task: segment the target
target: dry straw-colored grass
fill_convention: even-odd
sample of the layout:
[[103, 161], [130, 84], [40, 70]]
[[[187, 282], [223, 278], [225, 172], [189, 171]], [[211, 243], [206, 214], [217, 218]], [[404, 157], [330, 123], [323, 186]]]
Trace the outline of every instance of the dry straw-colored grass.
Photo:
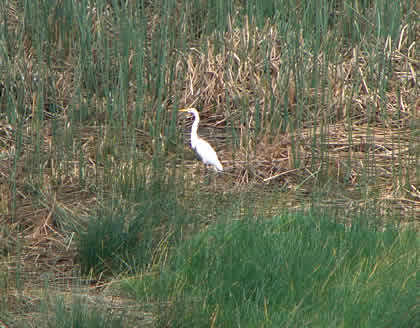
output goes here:
[[[218, 145], [220, 156], [238, 183], [289, 183], [291, 187], [307, 188], [300, 183], [307, 178], [309, 186], [317, 176], [308, 169], [308, 163], [318, 163], [335, 181], [346, 182], [348, 189], [356, 189], [362, 185], [368, 170], [375, 178], [370, 187], [379, 190], [376, 199], [380, 208], [385, 203], [400, 209], [411, 218], [420, 217], [420, 196], [417, 182], [419, 133], [420, 105], [417, 75], [418, 60], [415, 56], [415, 44], [407, 44], [406, 26], [402, 28], [397, 50], [390, 51], [391, 40], [386, 40], [384, 52], [395, 70], [389, 81], [389, 88], [383, 96], [366, 80], [371, 63], [367, 55], [354, 48], [338, 65], [330, 65], [324, 77], [329, 89], [330, 104], [320, 100], [327, 88], [315, 89], [305, 88], [305, 97], [312, 97], [319, 110], [304, 109], [314, 117], [307, 118], [300, 129], [272, 135], [268, 132], [270, 122], [272, 94], [275, 102], [273, 107], [281, 109], [287, 97], [291, 116], [296, 109], [296, 88], [292, 74], [287, 75], [281, 54], [284, 41], [270, 25], [261, 31], [251, 30], [247, 27], [225, 34], [225, 47], [217, 52], [212, 42], [208, 42], [206, 54], [194, 48], [182, 55], [177, 65], [177, 75], [185, 77], [182, 97], [183, 103], [201, 108], [202, 116], [216, 128], [234, 124], [240, 135], [241, 147], [235, 154], [234, 160], [229, 160], [232, 156], [230, 146], [214, 138], [213, 142]], [[255, 128], [254, 114], [258, 105], [261, 111], [262, 133], [255, 137], [248, 132]], [[306, 61], [304, 70], [311, 72], [316, 62], [323, 60], [321, 55], [311, 61]], [[245, 102], [248, 112], [245, 119], [241, 121], [241, 102]], [[259, 50], [266, 40], [270, 40], [271, 47], [264, 51]], [[315, 150], [311, 140], [315, 138], [318, 142]], [[355, 87], [355, 81], [358, 77], [359, 85]], [[296, 158], [301, 158], [300, 164], [296, 163]], [[264, 68], [268, 63], [269, 74]], [[292, 139], [296, 147], [292, 149]]]
[[[324, 86], [314, 89], [306, 85], [300, 86], [297, 94], [296, 79], [284, 53], [287, 41], [274, 27], [268, 24], [259, 30], [246, 24], [243, 28], [226, 31], [224, 45], [216, 47], [212, 35], [207, 39], [207, 52], [194, 48], [177, 51], [178, 59], [175, 65], [175, 79], [166, 82], [174, 84], [182, 103], [200, 108], [204, 125], [220, 131], [232, 128], [238, 131], [240, 149], [233, 152], [228, 138], [209, 138], [215, 144], [234, 184], [288, 184], [292, 190], [297, 186], [305, 188], [304, 180], [311, 184], [317, 173], [308, 169], [308, 163], [316, 163], [339, 181], [348, 180], [348, 188], [357, 188], [368, 164], [374, 171], [380, 192], [378, 199], [388, 200], [403, 208], [410, 207], [405, 212], [419, 214], [419, 186], [415, 184], [418, 164], [417, 154], [420, 105], [417, 73], [418, 63], [415, 44], [407, 44], [407, 26], [402, 27], [397, 49], [391, 51], [391, 40], [386, 40], [383, 51], [394, 67], [394, 73], [389, 79], [389, 86], [385, 95], [379, 95], [367, 79], [368, 71], [372, 69], [369, 56], [358, 49], [349, 49], [339, 64], [329, 66], [322, 79]], [[30, 216], [40, 219], [30, 220], [33, 232], [41, 230], [57, 201], [62, 208], [83, 210], [95, 202], [95, 195], [79, 187], [79, 163], [73, 154], [66, 164], [60, 157], [59, 145], [53, 143], [51, 121], [34, 124], [29, 119], [24, 126], [22, 147], [18, 162], [14, 163], [16, 148], [16, 130], [3, 118], [1, 133], [2, 156], [0, 165], [2, 200], [2, 210], [11, 213], [11, 197], [17, 201], [14, 218], [16, 224], [21, 225]], [[60, 109], [59, 128], [54, 130], [65, 136], [78, 135], [85, 158], [86, 177], [95, 178], [101, 170], [101, 163], [97, 162], [97, 153], [114, 155], [115, 171], [133, 164], [121, 164], [120, 141], [116, 142], [115, 129], [107, 129], [106, 121], [105, 102], [94, 95], [80, 103], [72, 103], [76, 90], [74, 60], [69, 53], [68, 60], [40, 74], [34, 67], [34, 50], [28, 36], [23, 57], [20, 53], [10, 63], [15, 75], [22, 75], [20, 82], [25, 94], [24, 104], [34, 117], [43, 105], [45, 111], [52, 102]], [[289, 113], [292, 118], [300, 103], [298, 97], [311, 98], [313, 108], [304, 108], [304, 119], [298, 130], [274, 128], [270, 125], [276, 113], [271, 108], [283, 109], [287, 100]], [[46, 202], [34, 206], [30, 193], [24, 191], [26, 180], [32, 173], [28, 166], [35, 164], [43, 166], [41, 194], [45, 196]], [[53, 92], [43, 94], [43, 104], [39, 104], [40, 96], [31, 80], [54, 76]], [[94, 116], [76, 127], [69, 114], [82, 106], [96, 109]], [[153, 142], [147, 134], [138, 129], [138, 150], [150, 157], [153, 152]], [[316, 64], [323, 63], [323, 53], [314, 58], [308, 57], [301, 63], [304, 71], [311, 72]], [[41, 128], [43, 139], [37, 161], [33, 162], [32, 156], [39, 138]], [[254, 135], [255, 121], [257, 107], [260, 111], [260, 132]], [[320, 156], [320, 150], [313, 150], [313, 138], [320, 140], [314, 147], [325, 148], [329, 156]], [[19, 23], [18, 13], [10, 8], [9, 22]], [[10, 184], [16, 180], [16, 195], [11, 193]], [[135, 87], [127, 95], [131, 100], [135, 99]], [[53, 186], [58, 177], [61, 181], [61, 187]], [[93, 29], [101, 23], [93, 19]], [[360, 82], [355, 90], [355, 79]], [[327, 94], [327, 101], [322, 99], [323, 94]], [[172, 99], [168, 98], [163, 102], [171, 103]], [[385, 117], [382, 109], [385, 103]]]
[[[238, 131], [240, 146], [233, 158], [229, 138], [217, 139], [217, 148], [234, 181], [238, 183], [267, 183], [284, 182], [290, 175], [297, 184], [305, 178], [305, 165], [313, 160], [312, 137], [323, 141], [315, 146], [328, 148], [328, 163], [324, 163], [339, 176], [343, 166], [347, 165], [351, 171], [351, 183], [356, 184], [363, 170], [358, 170], [364, 158], [370, 157], [372, 167], [379, 170], [381, 183], [385, 184], [383, 197], [388, 198], [407, 190], [405, 196], [418, 206], [418, 185], [401, 187], [401, 182], [395, 183], [395, 172], [403, 172], [402, 176], [409, 181], [415, 181], [416, 149], [420, 102], [417, 73], [419, 64], [415, 44], [407, 44], [407, 26], [402, 27], [397, 49], [391, 51], [391, 40], [386, 40], [383, 51], [394, 67], [394, 73], [389, 79], [389, 88], [383, 96], [371, 87], [366, 75], [371, 68], [368, 56], [358, 49], [350, 49], [339, 64], [329, 66], [322, 79], [325, 86], [313, 89], [305, 85], [299, 87], [298, 95], [293, 72], [283, 54], [287, 40], [271, 25], [258, 29], [246, 24], [243, 28], [226, 31], [224, 46], [216, 47], [213, 37], [208, 37], [206, 53], [194, 47], [178, 53], [174, 78], [171, 82], [169, 72], [166, 81], [174, 84], [182, 103], [201, 109], [203, 123], [218, 130], [233, 128]], [[106, 130], [105, 102], [95, 95], [90, 99], [83, 98], [82, 103], [73, 103], [77, 86], [75, 82], [75, 62], [70, 52], [67, 60], [41, 73], [34, 68], [34, 50], [29, 34], [26, 38], [24, 57], [20, 52], [8, 63], [15, 76], [23, 76], [16, 88], [24, 89], [24, 105], [32, 115], [53, 103], [60, 109], [58, 131], [64, 135], [78, 135], [85, 155], [87, 171], [96, 173], [100, 166], [96, 159], [98, 152], [115, 154], [115, 130]], [[11, 177], [16, 147], [16, 130], [3, 118], [0, 138], [2, 153], [0, 169], [2, 177], [2, 210], [9, 211], [10, 189], [8, 185], [13, 179], [17, 184], [17, 192], [21, 199], [17, 210], [24, 214], [21, 204], [32, 202], [22, 189], [35, 147], [41, 128], [43, 139], [38, 164], [43, 165], [43, 193], [52, 196], [58, 193], [51, 183], [57, 176], [58, 165], [63, 165], [57, 145], [53, 143], [51, 121], [32, 124], [30, 119], [24, 126], [22, 148], [15, 176]], [[296, 113], [299, 102], [298, 97], [312, 98], [313, 108], [305, 108], [304, 119], [298, 131], [272, 129], [273, 108], [282, 109], [287, 101], [290, 117]], [[86, 196], [80, 203], [76, 200], [81, 193], [67, 190], [77, 190], [79, 166], [74, 155], [61, 179], [67, 187], [60, 192], [69, 203], [78, 206], [85, 202]], [[69, 114], [83, 107], [96, 108], [93, 117], [76, 127]], [[138, 129], [139, 151], [148, 154], [153, 153], [153, 142], [147, 134]], [[47, 87], [42, 102], [33, 81], [53, 77], [54, 84]], [[305, 71], [311, 72], [315, 64], [323, 62], [323, 53], [315, 57], [302, 62]], [[15, 8], [9, 7], [9, 26], [19, 25], [19, 16]], [[98, 21], [105, 18], [99, 16], [91, 22], [93, 30], [103, 23], [112, 31], [109, 21]], [[260, 134], [249, 133], [254, 130], [257, 107], [260, 109]], [[127, 95], [133, 104], [136, 92], [134, 87]], [[313, 127], [321, 122], [329, 126], [325, 129]], [[328, 102], [322, 99], [323, 92], [328, 95]], [[302, 159], [300, 166], [294, 161], [298, 157]], [[105, 123], [105, 133], [98, 132]], [[358, 86], [354, 87], [356, 78], [360, 80]], [[351, 117], [351, 127], [345, 118]], [[168, 98], [163, 101], [170, 104], [172, 99]], [[385, 103], [385, 117], [382, 109]], [[31, 114], [20, 112], [21, 116]], [[291, 149], [294, 141], [296, 149]]]
[[[370, 81], [381, 77], [369, 75], [372, 65], [370, 56], [359, 49], [349, 49], [340, 62], [329, 66], [320, 79], [322, 87], [312, 88], [308, 85], [296, 85], [296, 77], [284, 53], [288, 40], [268, 24], [263, 29], [247, 26], [226, 32], [223, 46], [215, 47], [214, 36], [208, 38], [206, 52], [197, 48], [176, 50], [175, 79], [169, 72], [165, 79], [179, 95], [162, 99], [165, 104], [177, 103], [174, 98], [179, 99], [183, 105], [200, 108], [203, 127], [211, 127], [215, 135], [231, 129], [237, 130], [239, 149], [233, 149], [230, 136], [224, 132], [223, 138], [206, 136], [216, 147], [227, 172], [218, 179], [218, 189], [228, 191], [241, 187], [261, 185], [273, 191], [283, 188], [296, 203], [305, 202], [322, 174], [342, 187], [341, 191], [322, 201], [325, 206], [334, 205], [349, 209], [369, 207], [371, 202], [386, 213], [398, 213], [408, 221], [418, 221], [420, 217], [419, 153], [420, 137], [420, 101], [418, 73], [419, 59], [415, 44], [408, 44], [405, 25], [401, 30], [397, 49], [390, 51], [391, 40], [385, 40], [383, 52], [394, 68], [386, 92], [380, 95]], [[69, 53], [66, 61], [50, 66], [41, 74], [35, 69], [34, 52], [29, 36], [25, 41], [25, 50], [9, 60], [10, 76], [23, 76], [16, 83], [24, 92], [23, 104], [27, 112], [17, 112], [20, 117], [32, 115], [23, 126], [20, 136], [15, 125], [9, 123], [4, 114], [0, 116], [0, 221], [0, 246], [4, 254], [15, 254], [1, 264], [12, 276], [18, 263], [22, 272], [51, 272], [71, 278], [74, 274], [74, 236], [62, 231], [57, 223], [61, 210], [76, 216], [85, 216], [98, 200], [93, 188], [99, 177], [116, 174], [137, 164], [147, 171], [147, 165], [125, 160], [124, 151], [128, 149], [123, 131], [109, 125], [102, 96], [77, 97], [76, 75], [73, 54]], [[287, 105], [290, 120], [302, 109], [304, 118], [297, 129], [282, 129], [280, 125], [273, 128], [271, 122], [278, 113], [272, 108], [283, 109]], [[137, 151], [145, 161], [150, 160], [155, 149], [155, 140], [139, 127], [136, 131]], [[37, 121], [36, 112], [42, 110], [46, 113], [52, 103], [60, 109], [54, 118], [60, 128], [54, 129], [50, 120]], [[307, 56], [299, 63], [301, 71], [311, 72], [315, 65], [323, 62], [325, 53], [314, 58]], [[79, 123], [73, 121], [70, 114], [84, 106], [94, 111], [91, 117]], [[55, 144], [53, 133], [59, 133], [63, 141], [77, 134], [79, 143], [66, 149], [64, 144]], [[130, 112], [135, 109], [136, 89], [132, 79], [127, 97], [127, 106]], [[54, 82], [40, 95], [32, 81], [48, 77]], [[19, 24], [19, 14], [10, 6], [9, 13], [11, 26]], [[79, 151], [83, 153], [85, 181], [80, 183]], [[108, 158], [112, 164], [106, 173], [98, 154]], [[152, 98], [146, 96], [145, 105], [156, 108]], [[260, 122], [259, 132], [254, 134], [258, 109]], [[93, 20], [93, 28], [100, 26], [100, 22]], [[7, 103], [3, 99], [0, 105], [3, 111]], [[34, 174], [35, 165], [43, 169]], [[112, 189], [104, 184], [105, 194]], [[311, 106], [307, 105], [303, 98], [310, 99]], [[374, 198], [365, 197], [372, 191]], [[420, 39], [419, 26], [416, 40]], [[186, 161], [187, 166], [196, 162]], [[170, 157], [179, 155], [169, 152]]]

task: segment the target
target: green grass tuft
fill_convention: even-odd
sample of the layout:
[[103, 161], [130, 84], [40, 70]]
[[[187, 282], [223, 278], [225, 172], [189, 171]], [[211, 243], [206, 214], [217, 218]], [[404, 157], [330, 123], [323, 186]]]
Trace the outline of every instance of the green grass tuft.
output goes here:
[[117, 315], [109, 311], [89, 308], [87, 302], [80, 298], [74, 298], [70, 305], [62, 298], [58, 298], [55, 304], [51, 318], [48, 320], [47, 327], [56, 328], [56, 327], [67, 328], [111, 328], [125, 327], [123, 319], [121, 315]]
[[156, 261], [155, 254], [166, 252], [178, 242], [182, 240], [182, 235], [185, 225], [191, 222], [191, 218], [177, 201], [175, 193], [164, 190], [162, 184], [154, 184], [135, 191], [134, 199], [142, 205], [133, 206], [131, 210], [123, 210], [125, 202], [115, 204], [98, 212], [90, 218], [86, 227], [82, 226], [79, 230], [78, 249], [78, 256], [83, 274], [91, 274], [95, 275], [110, 274], [117, 275], [121, 273], [134, 274], [143, 270], [150, 266]]

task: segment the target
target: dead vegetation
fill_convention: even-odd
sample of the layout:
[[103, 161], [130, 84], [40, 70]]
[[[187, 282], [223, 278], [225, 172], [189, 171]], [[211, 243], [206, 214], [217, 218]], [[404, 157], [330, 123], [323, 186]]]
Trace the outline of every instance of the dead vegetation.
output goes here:
[[[312, 184], [318, 173], [322, 172], [351, 190], [360, 187], [368, 169], [373, 179], [368, 187], [379, 190], [376, 199], [380, 208], [396, 207], [411, 218], [420, 218], [420, 198], [417, 174], [418, 166], [420, 103], [417, 74], [419, 62], [415, 57], [415, 45], [407, 43], [406, 26], [402, 29], [398, 42], [398, 48], [394, 50], [389, 49], [391, 40], [387, 40], [384, 52], [392, 67], [397, 68], [389, 78], [387, 93], [379, 94], [373, 82], [367, 81], [372, 59], [355, 48], [342, 58], [341, 64], [329, 65], [317, 89], [303, 86], [299, 97], [312, 100], [313, 106], [299, 109], [301, 100], [296, 99], [296, 85], [292, 70], [285, 68], [288, 64], [281, 55], [285, 42], [270, 25], [261, 31], [251, 31], [247, 27], [225, 34], [226, 47], [217, 52], [210, 42], [206, 54], [194, 49], [183, 55], [177, 65], [177, 76], [185, 76], [182, 101], [190, 106], [201, 108], [204, 117], [215, 129], [232, 125], [239, 133], [240, 148], [233, 157], [229, 141], [212, 138], [238, 184], [260, 183], [281, 184], [287, 182], [291, 190], [307, 187], [300, 183], [308, 178], [308, 185]], [[301, 111], [302, 121], [296, 123], [299, 127], [292, 131], [290, 127], [282, 131], [281, 127], [287, 125], [287, 118], [280, 118], [272, 133], [273, 118], [286, 107], [292, 117]], [[305, 63], [304, 71], [312, 72], [317, 61], [322, 62], [322, 54]], [[272, 47], [261, 52], [260, 45], [266, 39], [271, 40]], [[309, 163], [318, 168], [316, 172], [310, 172]], [[379, 75], [375, 74], [368, 79], [379, 80]], [[254, 132], [258, 123], [259, 133]], [[241, 112], [244, 106], [247, 113]], [[375, 62], [375, 69], [380, 70]]]
[[[275, 192], [284, 187], [294, 205], [307, 201], [315, 186], [326, 182], [339, 186], [321, 203], [354, 210], [372, 205], [387, 214], [392, 213], [407, 222], [418, 222], [420, 215], [419, 154], [420, 142], [420, 99], [418, 74], [420, 63], [415, 42], [408, 43], [407, 26], [402, 26], [396, 48], [391, 47], [393, 39], [384, 40], [382, 52], [393, 73], [384, 77], [379, 74], [387, 71], [369, 54], [360, 48], [347, 49], [338, 63], [327, 65], [315, 86], [309, 83], [311, 73], [326, 63], [325, 53], [303, 55], [299, 60], [291, 60], [292, 54], [287, 53], [288, 39], [268, 23], [262, 28], [248, 25], [225, 32], [223, 46], [216, 46], [215, 35], [207, 36], [205, 50], [194, 47], [183, 49], [171, 49], [175, 57], [173, 73], [167, 69], [164, 79], [176, 96], [169, 94], [160, 100], [165, 105], [164, 122], [170, 122], [173, 105], [179, 103], [200, 109], [202, 118], [202, 134], [210, 126], [212, 134], [203, 134], [215, 146], [228, 173], [218, 181], [219, 189], [228, 192], [260, 185]], [[9, 281], [18, 268], [29, 277], [29, 272], [52, 272], [54, 276], [73, 277], [76, 264], [73, 234], [61, 229], [60, 213], [77, 217], [85, 216], [98, 202], [98, 188], [103, 188], [103, 197], [112, 192], [113, 176], [122, 176], [138, 165], [143, 173], [149, 176], [151, 169], [147, 163], [159, 149], [166, 149], [169, 158], [177, 157], [181, 148], [156, 144], [163, 139], [150, 134], [146, 127], [156, 119], [157, 101], [152, 95], [144, 95], [142, 106], [151, 110], [143, 113], [142, 123], [131, 136], [124, 132], [135, 120], [138, 96], [135, 73], [130, 71], [127, 92], [122, 97], [129, 123], [125, 124], [122, 116], [110, 116], [105, 95], [92, 92], [77, 79], [84, 73], [77, 68], [75, 54], [70, 51], [63, 57], [57, 56], [50, 65], [41, 66], [37, 61], [35, 47], [29, 31], [25, 35], [23, 48], [1, 59], [0, 92], [0, 251], [4, 256], [1, 271], [8, 272]], [[20, 24], [21, 14], [12, 0], [6, 7], [11, 28]], [[108, 18], [92, 14], [92, 29], [98, 29], [106, 22], [108, 34], [117, 35]], [[133, 134], [137, 158], [144, 162], [135, 163], [126, 153], [131, 150]], [[137, 69], [131, 56], [128, 60], [130, 70]], [[233, 146], [231, 130], [235, 131], [237, 143]], [[420, 24], [416, 28], [416, 39], [420, 40]], [[179, 122], [177, 127], [187, 129], [186, 122]], [[57, 44], [64, 41], [59, 39], [60, 30], [56, 30]], [[110, 64], [115, 66], [118, 59], [111, 57]], [[387, 83], [386, 87], [380, 89], [378, 83]], [[165, 170], [172, 170], [168, 160]], [[186, 161], [187, 166], [197, 162]], [[40, 283], [43, 278], [36, 275]]]

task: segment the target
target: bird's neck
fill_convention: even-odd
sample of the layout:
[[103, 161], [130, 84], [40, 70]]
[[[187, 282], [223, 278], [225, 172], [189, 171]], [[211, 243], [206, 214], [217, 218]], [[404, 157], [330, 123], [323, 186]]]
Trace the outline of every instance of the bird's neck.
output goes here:
[[192, 148], [195, 148], [196, 145], [198, 140], [198, 127], [200, 119], [198, 115], [195, 112], [194, 115], [195, 119], [194, 121], [191, 130], [191, 144]]

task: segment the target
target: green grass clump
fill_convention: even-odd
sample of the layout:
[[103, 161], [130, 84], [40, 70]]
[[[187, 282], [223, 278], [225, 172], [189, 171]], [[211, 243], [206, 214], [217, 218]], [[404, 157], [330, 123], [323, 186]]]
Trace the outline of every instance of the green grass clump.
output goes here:
[[[85, 232], [80, 234], [79, 245], [79, 256], [82, 273], [90, 273], [94, 274], [109, 273], [114, 273], [128, 270], [120, 268], [129, 258], [140, 257], [140, 247], [132, 248], [137, 245], [135, 233], [131, 230], [126, 228], [126, 217], [122, 214], [118, 215], [112, 214], [106, 215], [99, 215], [91, 219]], [[143, 247], [143, 258], [147, 253]]]
[[167, 247], [169, 242], [173, 242], [179, 238], [179, 234], [182, 229], [183, 220], [187, 217], [179, 210], [176, 201], [165, 198], [149, 202], [134, 209], [131, 214], [120, 210], [109, 212], [103, 211], [91, 218], [86, 228], [81, 229], [78, 245], [78, 254], [82, 273], [96, 275], [109, 274], [118, 275], [123, 272], [127, 274], [133, 274], [145, 269], [154, 262], [154, 254], [158, 251], [160, 255]]
[[76, 328], [104, 328], [113, 327], [111, 328], [125, 327], [124, 322], [121, 315], [116, 315], [108, 311], [89, 308], [86, 301], [79, 298], [74, 299], [70, 306], [61, 298], [58, 298], [53, 310], [52, 316], [48, 321], [46, 327]]
[[211, 323], [215, 326], [240, 327], [303, 327], [307, 326], [328, 327], [412, 327], [415, 319], [414, 314], [416, 299], [416, 236], [414, 232], [400, 232], [392, 227], [381, 230], [357, 222], [348, 227], [324, 217], [296, 215], [289, 215], [263, 221], [247, 220], [215, 225], [186, 242], [177, 249], [176, 254], [157, 276], [148, 276], [126, 283], [124, 287], [141, 300], [149, 302], [160, 300], [166, 305], [157, 311], [160, 325], [206, 327]]

